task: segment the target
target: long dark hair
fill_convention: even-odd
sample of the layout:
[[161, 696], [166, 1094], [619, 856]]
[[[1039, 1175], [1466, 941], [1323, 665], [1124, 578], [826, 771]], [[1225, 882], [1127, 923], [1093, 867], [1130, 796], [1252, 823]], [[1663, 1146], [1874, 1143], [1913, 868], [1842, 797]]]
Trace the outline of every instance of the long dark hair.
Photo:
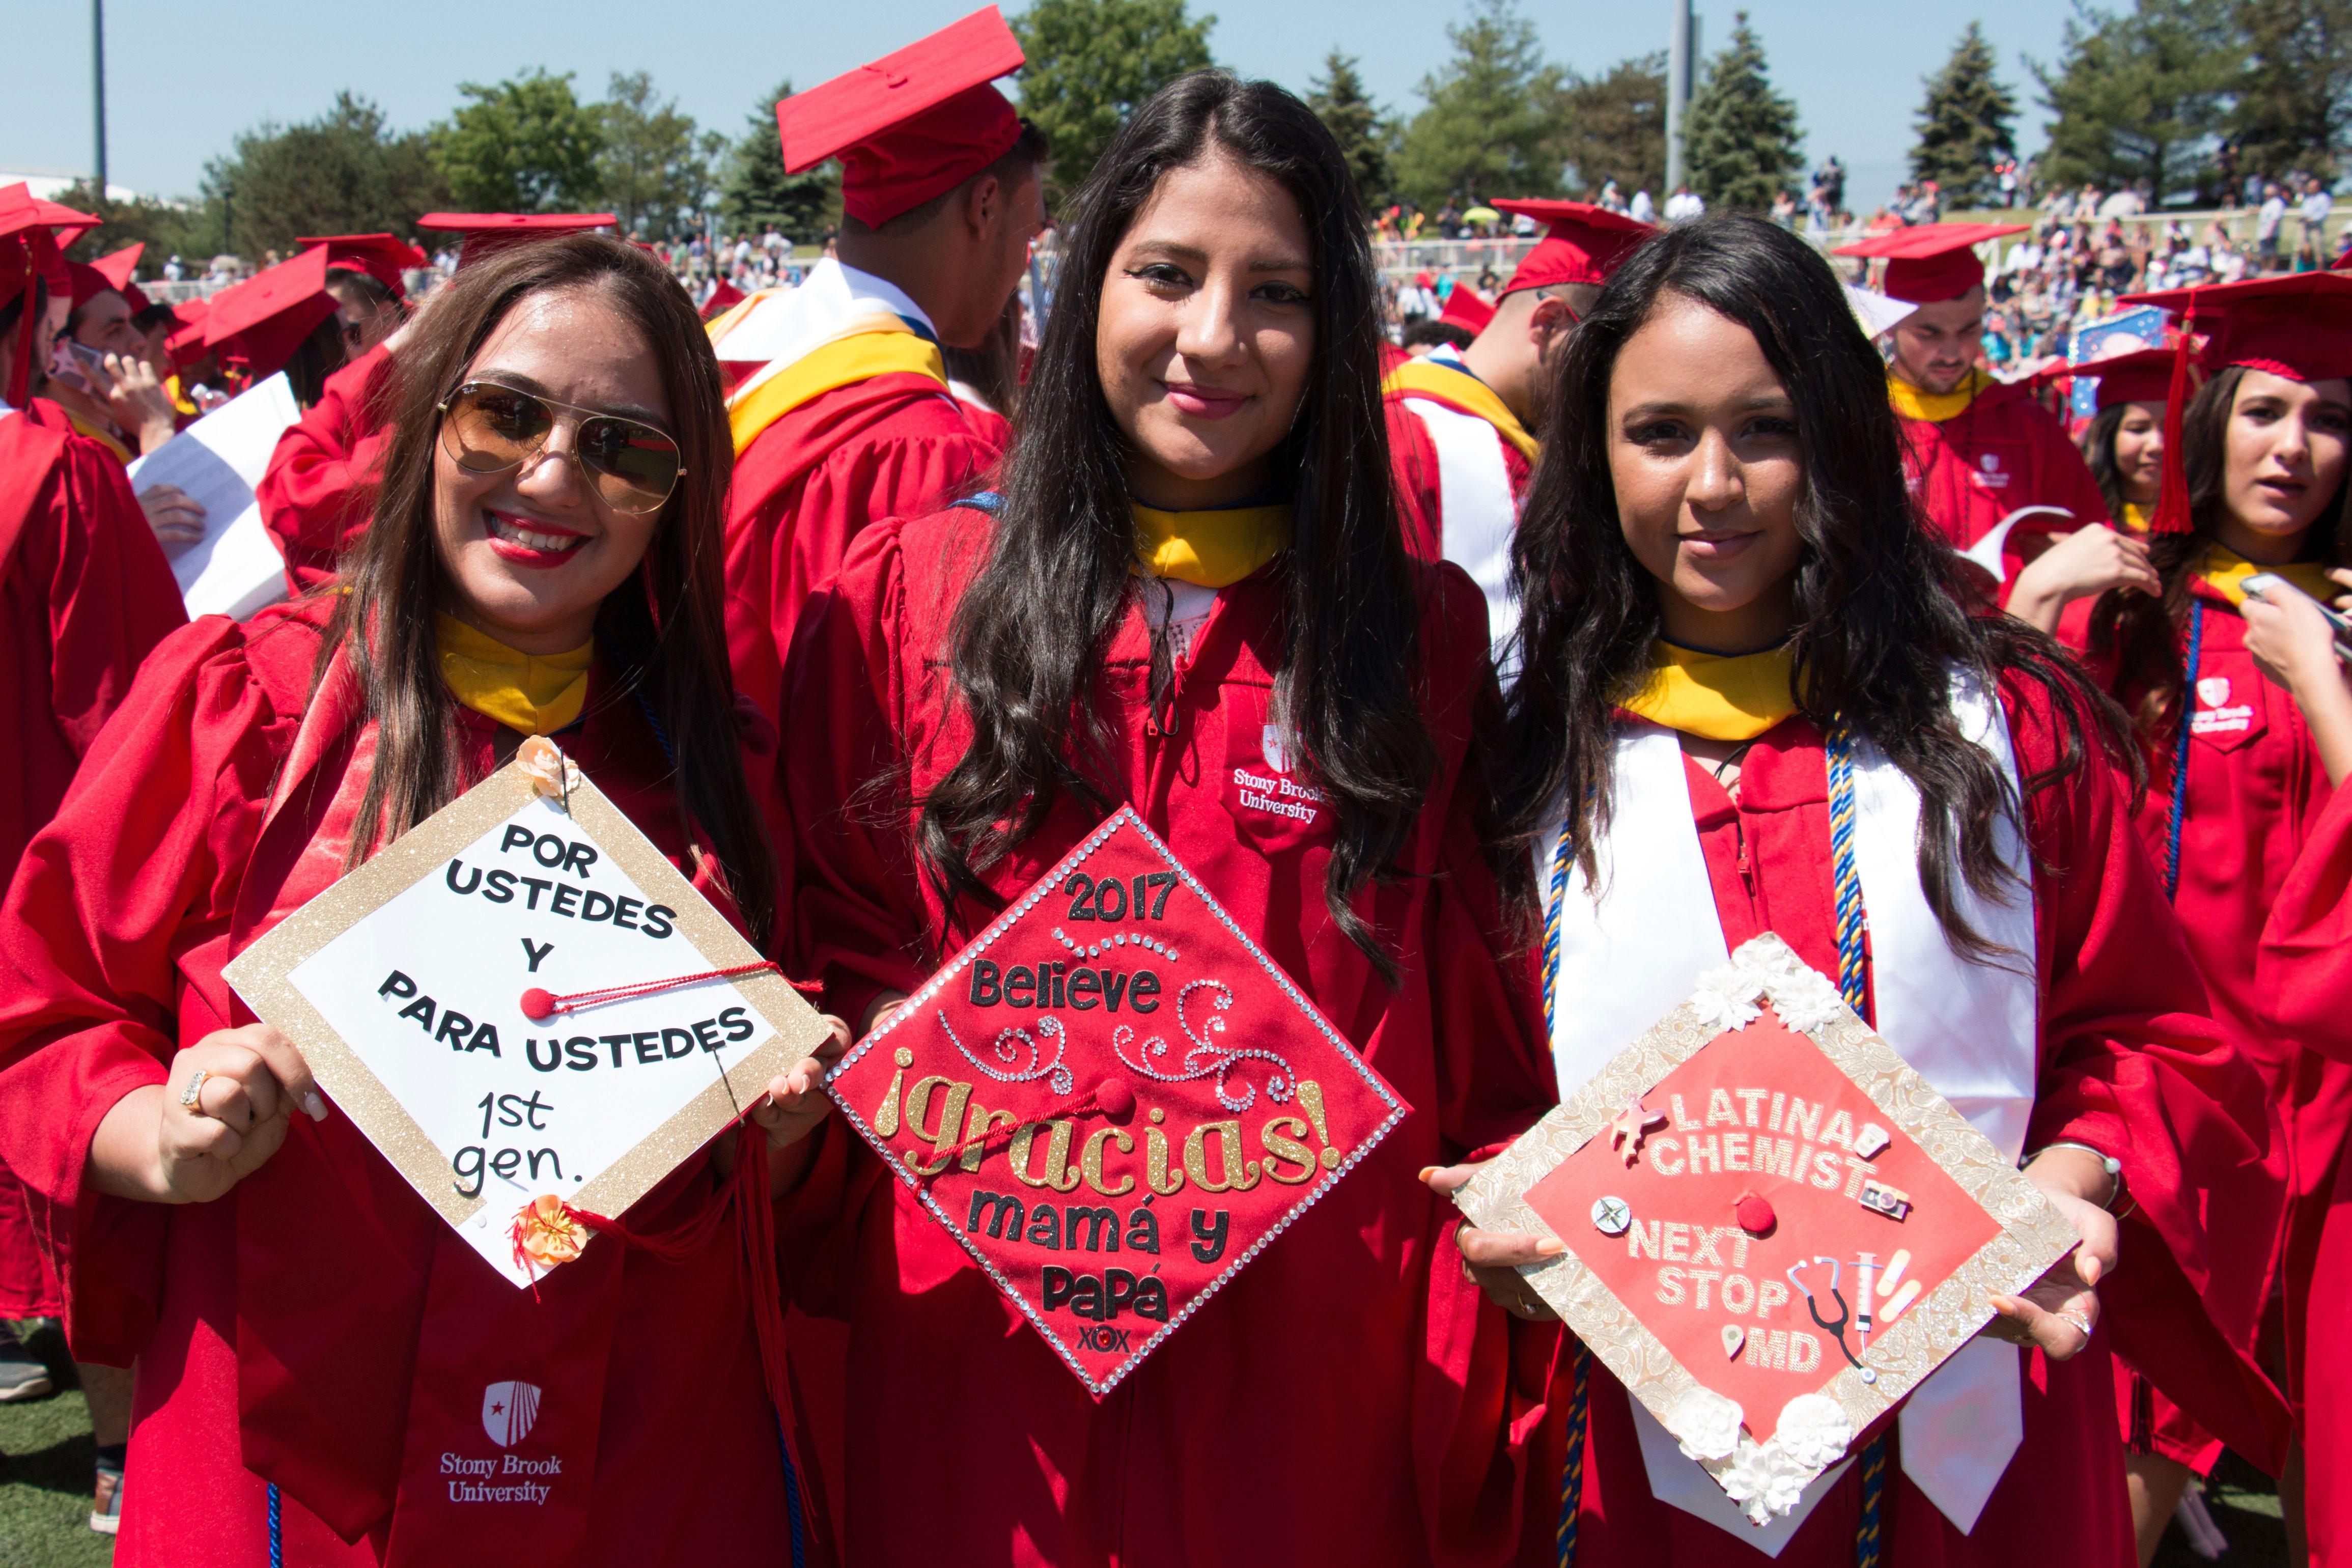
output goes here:
[[2080, 445], [2086, 463], [2101, 492], [2111, 519], [2122, 521], [2128, 500], [2115, 455], [2116, 438], [2121, 424], [2134, 405], [2120, 402], [2098, 411], [2084, 433]]
[[[2231, 365], [2212, 377], [2193, 397], [2182, 416], [2182, 465], [2189, 504], [2191, 532], [2158, 535], [2149, 542], [2150, 563], [2163, 584], [2162, 597], [2110, 589], [2095, 605], [2090, 621], [2090, 647], [2095, 654], [2118, 654], [2118, 686], [2142, 740], [2152, 742], [2169, 732], [2183, 699], [2186, 673], [2177, 633], [2189, 615], [2191, 581], [2214, 541], [2214, 531], [2224, 513], [2227, 474], [2227, 432], [2244, 369]], [[2352, 565], [2352, 530], [2346, 527], [2347, 509], [2352, 509], [2352, 478], [2347, 478], [2304, 540], [2303, 557], [2332, 566]]]
[[380, 731], [375, 764], [358, 815], [352, 847], [354, 861], [434, 813], [464, 788], [451, 744], [455, 705], [439, 667], [434, 616], [454, 595], [436, 546], [434, 469], [442, 401], [456, 388], [493, 330], [526, 298], [557, 289], [594, 289], [636, 325], [656, 363], [687, 471], [656, 522], [644, 568], [604, 601], [595, 624], [599, 657], [618, 677], [605, 687], [606, 701], [633, 704], [641, 697], [668, 744], [684, 825], [708, 840], [754, 942], [764, 942], [774, 919], [774, 872], [763, 826], [742, 772], [732, 713], [732, 687], [723, 628], [723, 516], [732, 459], [717, 365], [698, 319], [678, 284], [646, 254], [611, 236], [573, 235], [511, 247], [465, 268], [435, 300], [395, 360], [392, 439], [373, 521], [341, 566], [345, 594], [331, 621], [320, 668], [343, 648]]
[[1791, 637], [1801, 710], [1817, 724], [1869, 738], [1915, 783], [1922, 801], [1918, 865], [1922, 887], [1956, 951], [1983, 960], [2003, 956], [1958, 913], [1953, 868], [1979, 897], [2000, 897], [2006, 878], [1995, 826], [2019, 808], [1999, 767], [1958, 730], [1950, 708], [1951, 672], [1972, 671], [1990, 691], [1998, 673], [2021, 671], [2053, 693], [2063, 738], [2058, 766], [2025, 782], [2036, 790], [2081, 764], [2087, 714], [2103, 714], [2120, 753], [2121, 721], [2042, 635], [2015, 620], [1969, 615], [1957, 558], [1935, 540], [1906, 494], [1898, 427], [1886, 401], [1883, 363], [1856, 324], [1829, 265], [1796, 237], [1754, 216], [1709, 215], [1655, 237], [1625, 263], [1574, 334], [1555, 381], [1553, 436], [1545, 443], [1515, 540], [1513, 580], [1522, 605], [1522, 671], [1509, 699], [1495, 765], [1496, 868], [1527, 930], [1540, 906], [1534, 856], [1552, 814], [1567, 800], [1570, 835], [1589, 877], [1594, 874], [1594, 844], [1612, 815], [1612, 717], [1617, 701], [1648, 668], [1660, 626], [1656, 585], [1623, 541], [1610, 466], [1609, 386], [1620, 350], [1671, 294], [1698, 303], [1750, 331], [1794, 402], [1804, 468], [1795, 522], [1803, 542], [1794, 583], [1796, 622]]
[[1203, 70], [1173, 81], [1137, 110], [1076, 198], [1055, 300], [1024, 399], [1022, 432], [1003, 468], [1003, 499], [985, 558], [957, 606], [950, 633], [954, 687], [972, 725], [971, 749], [921, 801], [917, 847], [933, 885], [950, 907], [959, 893], [995, 902], [978, 875], [1036, 830], [1064, 791], [1099, 807], [1108, 803], [1085, 773], [1083, 752], [1103, 748], [1108, 732], [1089, 700], [1109, 637], [1129, 609], [1136, 538], [1124, 464], [1130, 448], [1102, 394], [1096, 368], [1096, 323], [1114, 250], [1163, 175], [1215, 152], [1278, 183], [1296, 202], [1312, 241], [1315, 353], [1301, 409], [1274, 466], [1296, 512], [1295, 539], [1279, 570], [1286, 602], [1276, 680], [1278, 709], [1299, 743], [1302, 767], [1329, 795], [1336, 821], [1325, 890], [1332, 920], [1386, 972], [1391, 961], [1349, 901], [1365, 882], [1387, 871], [1404, 845], [1435, 766], [1415, 690], [1417, 592], [1393, 510], [1379, 388], [1377, 292], [1363, 214], [1344, 154], [1314, 112], [1280, 87]]

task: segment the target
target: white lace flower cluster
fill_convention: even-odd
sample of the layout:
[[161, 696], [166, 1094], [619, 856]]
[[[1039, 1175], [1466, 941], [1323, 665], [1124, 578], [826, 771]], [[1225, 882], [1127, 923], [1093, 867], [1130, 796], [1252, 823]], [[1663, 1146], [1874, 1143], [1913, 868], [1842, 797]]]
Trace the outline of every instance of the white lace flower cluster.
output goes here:
[[1843, 1406], [1826, 1394], [1808, 1394], [1792, 1399], [1784, 1406], [1772, 1439], [1760, 1444], [1742, 1429], [1743, 1410], [1736, 1401], [1700, 1386], [1682, 1394], [1663, 1421], [1685, 1456], [1702, 1463], [1752, 1523], [1760, 1526], [1794, 1510], [1806, 1486], [1845, 1454], [1854, 1436]]
[[1707, 970], [1698, 977], [1690, 1002], [1698, 1016], [1698, 1022], [1713, 1035], [1744, 1028], [1761, 1014], [1754, 999], [1764, 987], [1758, 976], [1736, 963]]
[[1759, 938], [1742, 946], [1730, 963], [1706, 971], [1698, 977], [1691, 1000], [1702, 1024], [1717, 1032], [1744, 1028], [1760, 1014], [1756, 1003], [1759, 994], [1769, 1000], [1782, 1022], [1792, 1030], [1815, 1030], [1836, 1019], [1844, 1002], [1835, 984], [1808, 964], [1779, 939]]

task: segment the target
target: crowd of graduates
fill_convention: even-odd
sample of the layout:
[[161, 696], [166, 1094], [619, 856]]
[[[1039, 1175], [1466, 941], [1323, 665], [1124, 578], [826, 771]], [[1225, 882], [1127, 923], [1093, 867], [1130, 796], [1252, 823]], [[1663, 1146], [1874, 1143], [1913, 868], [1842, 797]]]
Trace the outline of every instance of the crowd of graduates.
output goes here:
[[[428, 301], [406, 296], [426, 254], [388, 236], [324, 237], [189, 311], [146, 302], [123, 259], [65, 260], [93, 218], [0, 190], [0, 1318], [58, 1317], [89, 1391], [104, 1471], [96, 1514], [125, 1564], [819, 1562], [1976, 1564], [2146, 1563], [2225, 1447], [2278, 1477], [2297, 1552], [2352, 1560], [2345, 1274], [2352, 1266], [2352, 642], [2326, 607], [2352, 596], [2352, 276], [2320, 269], [2126, 297], [2172, 312], [2162, 345], [2012, 384], [1985, 367], [1989, 225], [1915, 223], [1840, 248], [1864, 289], [1783, 223], [1714, 213], [1654, 226], [1620, 204], [1496, 200], [1496, 221], [1538, 236], [1511, 273], [1450, 290], [1440, 331], [1398, 342], [1346, 157], [1311, 110], [1278, 87], [1197, 71], [1141, 103], [1060, 216], [1051, 309], [1024, 325], [1051, 146], [993, 86], [1022, 56], [992, 8], [778, 106], [787, 169], [841, 160], [845, 223], [796, 283], [758, 241], [703, 258], [704, 299], [604, 215], [426, 214], [459, 247]], [[2065, 1216], [2079, 1244], [1763, 1528], [1751, 1525], [1527, 1284], [1560, 1242], [1463, 1224], [1451, 1194], [1750, 937], [1774, 931], [1819, 972]], [[1092, 1396], [825, 1097], [826, 1069], [1119, 805], [1131, 806], [1412, 1114], [1107, 1396]], [[518, 1291], [440, 1219], [222, 976], [226, 963], [541, 734], [830, 1017], [831, 1037], [573, 1262]], [[213, 399], [284, 371], [299, 409], [256, 491], [287, 595], [245, 620], [186, 615], [165, 552], [218, 521], [125, 476]], [[533, 1387], [531, 1487], [462, 1487], [489, 1394]], [[35, 1391], [38, 1364], [0, 1344], [0, 1398]], [[1276, 810], [1234, 781], [1270, 776], [1314, 809]], [[781, 1291], [782, 1367], [761, 1337]]]

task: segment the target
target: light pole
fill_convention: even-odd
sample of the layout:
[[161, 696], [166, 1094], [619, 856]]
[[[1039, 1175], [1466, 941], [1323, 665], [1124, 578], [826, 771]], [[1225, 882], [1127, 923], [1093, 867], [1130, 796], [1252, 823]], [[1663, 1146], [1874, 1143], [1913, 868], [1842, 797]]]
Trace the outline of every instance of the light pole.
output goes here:
[[101, 203], [105, 202], [109, 182], [105, 98], [103, 0], [91, 0], [94, 155], [95, 198]]
[[1683, 130], [1693, 82], [1694, 27], [1691, 0], [1669, 0], [1672, 9], [1666, 89], [1667, 95], [1665, 123], [1665, 184], [1669, 195], [1685, 181]]

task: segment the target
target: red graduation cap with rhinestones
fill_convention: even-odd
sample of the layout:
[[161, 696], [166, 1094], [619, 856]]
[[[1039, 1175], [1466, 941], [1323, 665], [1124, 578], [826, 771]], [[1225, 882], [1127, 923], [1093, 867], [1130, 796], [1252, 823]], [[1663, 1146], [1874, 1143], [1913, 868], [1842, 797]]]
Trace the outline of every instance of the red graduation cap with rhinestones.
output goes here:
[[224, 358], [242, 364], [256, 381], [281, 370], [316, 327], [334, 312], [338, 303], [327, 288], [328, 251], [314, 247], [212, 296], [205, 324], [205, 345], [222, 351]]
[[[70, 290], [71, 282], [58, 239], [59, 231], [75, 232], [99, 226], [100, 219], [32, 195], [26, 183], [0, 187], [0, 307], [26, 293], [36, 277], [45, 281], [53, 298]], [[20, 312], [14, 363], [6, 367], [5, 399], [13, 406], [23, 406], [29, 393], [31, 353], [35, 331]]]
[[455, 233], [462, 237], [457, 269], [461, 269], [509, 247], [532, 240], [617, 226], [617, 216], [613, 214], [506, 214], [442, 213], [425, 214], [415, 225], [420, 230], [436, 233]]
[[1503, 296], [1527, 289], [1565, 284], [1604, 285], [1622, 261], [1657, 229], [1653, 226], [1591, 204], [1570, 200], [1496, 200], [1490, 205], [1501, 211], [1531, 218], [1547, 225], [1547, 234], [1528, 254], [1502, 289]]
[[1349, 1173], [1409, 1110], [1129, 807], [1122, 807], [840, 1062], [828, 1085], [850, 1121], [1098, 1398], [1110, 1389], [1284, 1230]]
[[1932, 304], [1960, 298], [1984, 282], [1984, 266], [1973, 249], [1979, 244], [2029, 229], [2029, 225], [1942, 223], [1898, 229], [1835, 248], [1835, 255], [1884, 258], [1885, 263], [1882, 291], [1891, 297], [1912, 304]]
[[381, 282], [397, 298], [405, 299], [404, 270], [425, 268], [430, 260], [422, 249], [388, 233], [303, 237], [297, 242], [304, 247], [325, 247], [330, 266], [366, 273]]
[[2181, 427], [2189, 389], [2191, 332], [2205, 331], [2204, 360], [2210, 370], [2244, 367], [2305, 383], [2352, 376], [2352, 274], [2317, 271], [2188, 289], [2147, 292], [2119, 297], [2119, 305], [2153, 305], [2181, 315], [2183, 332], [2173, 352], [2163, 480], [2157, 510], [2150, 521], [2151, 533], [2191, 531]]
[[997, 7], [991, 5], [882, 58], [787, 99], [776, 106], [785, 170], [797, 174], [835, 156], [842, 160], [844, 207], [849, 216], [870, 227], [877, 226], [955, 188], [1012, 149], [1021, 132], [1014, 107], [990, 83], [1022, 68], [1025, 58]]

